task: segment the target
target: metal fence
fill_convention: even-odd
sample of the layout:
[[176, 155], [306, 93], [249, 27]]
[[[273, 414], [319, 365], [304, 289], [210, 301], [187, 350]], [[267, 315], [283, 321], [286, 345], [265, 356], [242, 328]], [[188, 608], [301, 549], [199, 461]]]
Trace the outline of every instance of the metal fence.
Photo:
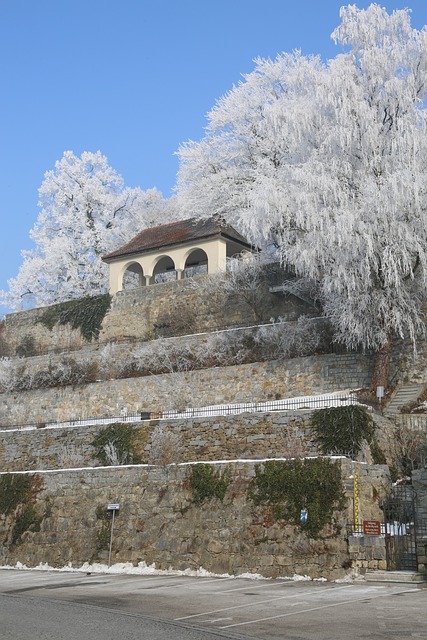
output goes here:
[[83, 417], [72, 419], [68, 421], [55, 421], [35, 423], [8, 425], [0, 425], [0, 429], [11, 431], [15, 429], [19, 431], [44, 428], [70, 428], [97, 425], [105, 425], [115, 423], [135, 423], [150, 420], [157, 420], [184, 419], [200, 417], [235, 415], [245, 413], [306, 410], [311, 411], [318, 409], [359, 404], [356, 395], [352, 393], [341, 394], [337, 393], [300, 397], [263, 402], [237, 403], [225, 405], [214, 405], [196, 408], [187, 408], [182, 411], [140, 411], [113, 416], [97, 417]]
[[264, 402], [236, 403], [225, 405], [215, 405], [199, 408], [188, 408], [181, 412], [175, 411], [163, 412], [163, 418], [183, 418], [200, 417], [220, 415], [232, 415], [244, 413], [302, 410], [312, 410], [331, 407], [345, 406], [359, 404], [355, 395], [346, 393], [348, 394], [332, 394], [313, 396], [309, 396], [271, 401]]
[[[361, 537], [367, 535], [364, 531], [363, 523], [348, 522], [346, 526], [346, 531], [347, 537]], [[386, 530], [384, 523], [380, 522], [380, 535], [384, 537]]]

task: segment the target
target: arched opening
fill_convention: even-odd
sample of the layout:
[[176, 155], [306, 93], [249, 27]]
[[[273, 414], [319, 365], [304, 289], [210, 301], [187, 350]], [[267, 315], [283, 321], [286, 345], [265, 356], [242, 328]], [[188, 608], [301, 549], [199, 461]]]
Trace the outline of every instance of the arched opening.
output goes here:
[[153, 280], [154, 284], [167, 282], [172, 281], [177, 279], [177, 275], [174, 262], [169, 256], [164, 256], [157, 262], [153, 272]]
[[185, 265], [183, 276], [185, 278], [189, 278], [200, 275], [207, 274], [208, 270], [208, 257], [206, 253], [201, 249], [196, 249], [190, 253], [186, 260]]
[[122, 290], [127, 290], [132, 289], [146, 285], [142, 267], [137, 263], [130, 263], [126, 268], [123, 274], [122, 281]]

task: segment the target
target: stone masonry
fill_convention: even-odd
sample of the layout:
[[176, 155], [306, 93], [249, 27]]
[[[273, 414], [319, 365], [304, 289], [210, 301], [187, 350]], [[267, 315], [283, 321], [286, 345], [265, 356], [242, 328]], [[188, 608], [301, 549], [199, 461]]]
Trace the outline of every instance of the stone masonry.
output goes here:
[[196, 407], [239, 402], [257, 402], [350, 389], [366, 386], [369, 380], [371, 360], [361, 354], [331, 355], [314, 356], [283, 361], [270, 361], [250, 364], [152, 376], [111, 380], [84, 385], [70, 386], [16, 393], [12, 392], [0, 394], [0, 425], [20, 425], [77, 419], [87, 417], [118, 416], [122, 407], [126, 406], [129, 414], [143, 411], [166, 410], [179, 408], [183, 405]]
[[[120, 513], [116, 519], [113, 546], [112, 562], [123, 562], [155, 564], [157, 568], [182, 570], [203, 567], [210, 572], [236, 574], [246, 572], [259, 573], [268, 577], [303, 575], [333, 579], [343, 577], [348, 570], [348, 553], [344, 523], [351, 517], [352, 502], [349, 495], [346, 511], [336, 514], [342, 531], [337, 535], [326, 526], [321, 539], [310, 539], [295, 526], [272, 520], [268, 507], [256, 507], [248, 497], [248, 490], [256, 465], [251, 461], [215, 465], [222, 473], [227, 469], [231, 479], [223, 503], [214, 497], [198, 506], [192, 502], [192, 492], [188, 481], [190, 465], [158, 467], [141, 466], [114, 468], [84, 469], [69, 471], [38, 472], [39, 491], [34, 508], [40, 523], [37, 531], [27, 531], [16, 544], [8, 544], [14, 524], [14, 514], [0, 515], [0, 560], [3, 565], [13, 565], [18, 561], [32, 567], [44, 562], [52, 566], [62, 567], [69, 563], [78, 568], [85, 562], [106, 561], [108, 557], [109, 524], [104, 515], [108, 502], [120, 502]], [[354, 472], [354, 464], [341, 458], [342, 474], [348, 485]], [[373, 485], [376, 481], [374, 475], [370, 480]]]
[[[153, 462], [151, 453], [153, 432], [160, 426], [165, 434], [173, 434], [175, 445], [171, 462], [177, 463], [204, 460], [262, 459], [280, 457], [290, 458], [319, 454], [310, 432], [308, 411], [295, 413], [257, 413], [182, 420], [149, 420], [134, 425], [136, 451], [145, 462]], [[93, 425], [81, 427], [36, 428], [29, 430], [13, 430], [0, 431], [0, 470], [10, 472], [27, 470], [56, 469], [75, 467], [99, 466], [99, 462], [94, 457], [93, 439], [105, 426]]]

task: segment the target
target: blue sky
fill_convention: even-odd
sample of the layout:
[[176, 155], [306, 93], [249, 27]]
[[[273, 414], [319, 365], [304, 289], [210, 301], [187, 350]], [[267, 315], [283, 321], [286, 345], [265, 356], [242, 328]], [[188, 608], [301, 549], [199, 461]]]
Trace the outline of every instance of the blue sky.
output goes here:
[[[339, 53], [329, 36], [339, 21], [340, 0], [139, 0], [0, 0], [0, 73], [2, 97], [0, 109], [0, 191], [2, 204], [0, 246], [0, 289], [7, 289], [7, 280], [16, 275], [22, 261], [20, 250], [33, 247], [28, 234], [38, 215], [38, 193], [45, 171], [52, 169], [66, 149], [79, 155], [84, 151], [100, 151], [107, 156], [111, 166], [123, 176], [126, 185], [146, 189], [155, 186], [169, 197], [175, 183], [177, 159], [174, 154], [181, 142], [202, 137], [206, 114], [218, 98], [238, 82], [242, 74], [252, 71], [254, 57], [275, 57], [278, 52], [301, 49], [303, 53], [319, 53], [326, 59]], [[427, 22], [427, 0], [386, 0], [380, 3], [390, 11], [407, 6], [412, 9], [412, 25], [419, 29]], [[357, 6], [365, 9], [371, 2], [359, 0]], [[8, 311], [0, 306], [0, 316]]]

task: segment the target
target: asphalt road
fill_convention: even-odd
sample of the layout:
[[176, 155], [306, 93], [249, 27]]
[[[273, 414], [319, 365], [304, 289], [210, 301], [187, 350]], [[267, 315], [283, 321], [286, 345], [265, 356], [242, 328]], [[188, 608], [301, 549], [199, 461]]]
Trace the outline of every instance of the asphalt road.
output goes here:
[[242, 578], [197, 578], [177, 576], [149, 576], [71, 573], [64, 572], [16, 570], [0, 570], [0, 638], [6, 640], [132, 640], [137, 639], [164, 640], [208, 640], [216, 638], [311, 640], [389, 640], [393, 637], [427, 639], [427, 590], [401, 585], [386, 586], [361, 583], [345, 584], [272, 580], [253, 580]]

